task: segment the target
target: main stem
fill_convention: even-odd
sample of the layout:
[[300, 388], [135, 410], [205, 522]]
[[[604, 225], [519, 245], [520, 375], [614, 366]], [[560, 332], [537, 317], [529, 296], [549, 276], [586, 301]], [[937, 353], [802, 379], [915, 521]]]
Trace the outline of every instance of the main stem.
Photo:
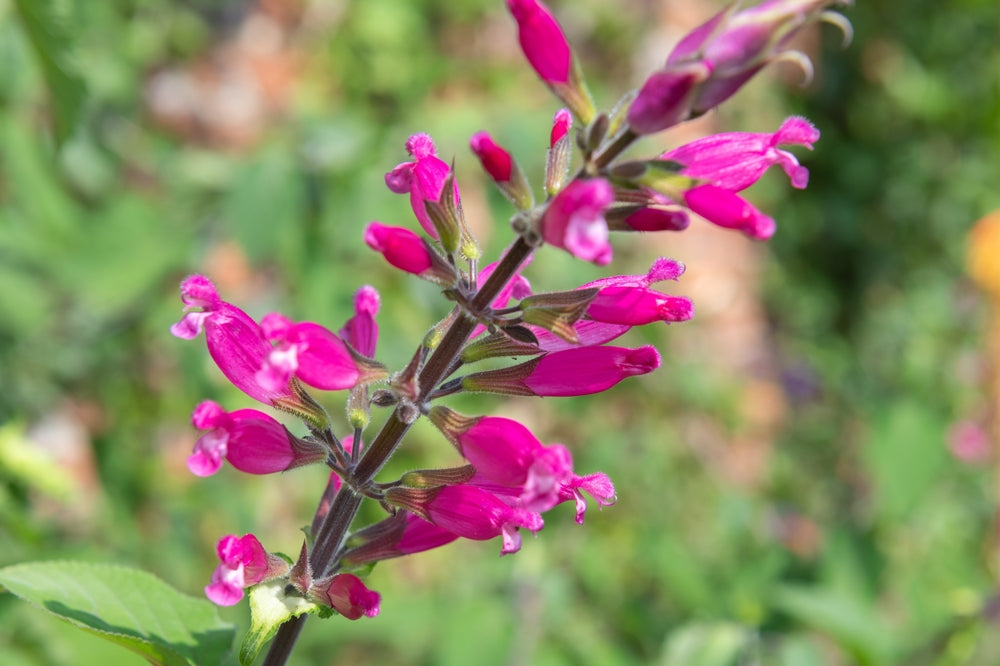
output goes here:
[[[392, 455], [411, 425], [402, 418], [402, 408], [397, 408], [389, 417], [353, 471], [350, 483], [346, 483], [337, 494], [316, 535], [309, 559], [315, 576], [321, 576], [327, 573], [361, 505], [362, 497], [354, 489], [370, 482]], [[418, 403], [423, 403], [442, 379], [457, 358], [477, 323], [473, 317], [462, 315], [457, 318], [448, 329], [418, 375]], [[476, 312], [485, 310], [514, 275], [533, 250], [520, 236], [507, 252], [472, 301], [471, 309]], [[283, 623], [277, 632], [262, 666], [282, 666], [286, 664], [307, 616], [302, 614]]]

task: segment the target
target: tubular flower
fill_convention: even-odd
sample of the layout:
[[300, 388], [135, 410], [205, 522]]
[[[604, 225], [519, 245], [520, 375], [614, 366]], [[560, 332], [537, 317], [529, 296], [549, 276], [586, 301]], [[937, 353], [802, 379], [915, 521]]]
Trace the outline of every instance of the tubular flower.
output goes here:
[[262, 385], [269, 386], [285, 383], [294, 375], [307, 385], [323, 390], [340, 390], [350, 388], [360, 382], [373, 380], [384, 375], [372, 360], [363, 365], [348, 349], [342, 340], [326, 328], [312, 322], [294, 323], [278, 313], [271, 313], [262, 320], [262, 328], [269, 339], [278, 343], [258, 372], [257, 379]]
[[621, 324], [631, 326], [643, 325], [657, 321], [672, 322], [689, 320], [693, 315], [693, 305], [688, 298], [670, 296], [648, 288], [651, 284], [670, 279], [676, 280], [684, 271], [684, 264], [663, 257], [654, 262], [646, 275], [630, 275], [609, 277], [582, 285], [580, 289], [599, 288], [597, 295], [587, 308], [586, 316], [593, 320], [611, 324]]
[[437, 526], [464, 538], [475, 540], [486, 540], [503, 535], [502, 555], [512, 553], [520, 549], [521, 539], [518, 529], [522, 527], [534, 533], [542, 529], [545, 523], [538, 513], [510, 506], [485, 490], [465, 484], [461, 484], [428, 489], [417, 489], [398, 487], [388, 489], [385, 494], [386, 501], [420, 516]]
[[244, 595], [244, 589], [262, 582], [285, 575], [289, 569], [287, 562], [281, 558], [266, 551], [254, 535], [247, 534], [240, 538], [230, 535], [224, 537], [217, 543], [217, 554], [220, 560], [220, 564], [213, 573], [210, 584], [205, 588], [206, 596], [214, 603], [221, 606], [231, 606], [239, 602]]
[[364, 239], [369, 247], [381, 253], [392, 266], [436, 283], [447, 285], [454, 283], [456, 277], [453, 268], [445, 262], [429, 244], [417, 234], [403, 227], [390, 227], [377, 222], [372, 222], [365, 228]]
[[649, 373], [660, 366], [660, 356], [654, 347], [646, 346], [634, 349], [609, 346], [581, 347], [551, 352], [543, 356], [511, 367], [474, 373], [462, 378], [461, 383], [464, 390], [496, 393], [510, 395], [557, 397], [585, 395], [601, 392], [610, 388], [627, 377]]
[[357, 576], [347, 573], [338, 573], [328, 578], [314, 582], [310, 587], [308, 591], [309, 596], [334, 609], [349, 620], [357, 620], [363, 616], [370, 617], [376, 617], [380, 611], [380, 595], [376, 592], [369, 589]]
[[181, 283], [181, 296], [187, 310], [201, 307], [200, 311], [186, 312], [182, 319], [171, 327], [171, 334], [183, 339], [193, 339], [203, 329], [209, 353], [221, 371], [237, 388], [258, 401], [270, 405], [276, 402], [294, 399], [287, 377], [284, 383], [274, 381], [264, 385], [258, 381], [257, 373], [273, 351], [260, 326], [242, 310], [222, 300], [209, 278], [199, 275], [192, 275]]
[[352, 535], [348, 543], [349, 549], [345, 553], [342, 560], [346, 566], [354, 566], [413, 554], [440, 547], [459, 539], [458, 535], [441, 528], [414, 514], [407, 511], [398, 511], [395, 515], [367, 527]]
[[358, 289], [354, 298], [355, 315], [349, 319], [339, 333], [339, 336], [358, 352], [364, 356], [370, 358], [374, 357], [378, 338], [378, 327], [376, 319], [381, 304], [380, 295], [374, 287], [366, 285]]
[[558, 502], [558, 484], [572, 476], [572, 461], [562, 445], [545, 446], [524, 426], [516, 421], [499, 417], [464, 417], [444, 407], [437, 406], [431, 410], [430, 417], [435, 424], [482, 476], [500, 485], [519, 487], [521, 505], [530, 510], [542, 512], [549, 509]]
[[219, 470], [223, 457], [238, 470], [252, 474], [269, 474], [325, 460], [326, 449], [320, 444], [296, 438], [281, 424], [265, 413], [252, 409], [242, 409], [227, 413], [216, 402], [204, 401], [197, 406], [192, 415], [192, 423], [196, 428], [208, 431], [195, 443], [194, 452], [187, 460], [188, 467], [196, 476], [210, 476]]
[[599, 178], [574, 181], [557, 194], [550, 203], [540, 222], [540, 230], [545, 242], [564, 249], [575, 257], [604, 266], [611, 261], [613, 252], [608, 239], [608, 228], [604, 214], [614, 201], [614, 191], [609, 182]]
[[779, 149], [778, 145], [799, 145], [811, 150], [814, 144], [819, 138], [819, 132], [807, 119], [800, 117], [790, 117], [784, 121], [775, 133], [755, 133], [743, 132], [721, 133], [693, 141], [663, 154], [662, 159], [675, 161], [684, 165], [683, 174], [735, 192], [743, 190], [756, 182], [770, 166], [777, 164], [786, 172], [794, 188], [804, 189], [808, 182], [809, 173], [789, 151]]
[[774, 219], [764, 214], [743, 198], [731, 191], [712, 184], [702, 184], [684, 192], [684, 201], [689, 209], [712, 223], [724, 228], [739, 230], [755, 239], [766, 240], [774, 234], [776, 227]]
[[[402, 163], [385, 175], [385, 183], [391, 191], [401, 194], [409, 192], [412, 209], [418, 221], [427, 234], [436, 240], [438, 236], [433, 223], [426, 211], [425, 202], [436, 202], [440, 200], [444, 185], [451, 173], [451, 167], [436, 155], [434, 143], [428, 134], [419, 133], [410, 136], [406, 144], [406, 150], [415, 160]], [[456, 203], [460, 198], [459, 187], [455, 181], [453, 193]]]

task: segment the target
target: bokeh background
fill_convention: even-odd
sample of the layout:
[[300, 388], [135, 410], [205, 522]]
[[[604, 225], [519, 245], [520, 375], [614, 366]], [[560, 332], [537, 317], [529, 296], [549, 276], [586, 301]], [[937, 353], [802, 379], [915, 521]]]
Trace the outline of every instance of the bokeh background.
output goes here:
[[[816, 27], [798, 45], [816, 60], [816, 79], [804, 89], [794, 67], [777, 65], [711, 116], [651, 138], [633, 152], [648, 155], [718, 130], [773, 131], [787, 114], [806, 114], [823, 132], [814, 152], [800, 155], [813, 174], [808, 190], [794, 192], [780, 173], [770, 173], [749, 195], [779, 221], [776, 238], [762, 245], [696, 220], [686, 233], [617, 238], [614, 272], [639, 273], [661, 254], [687, 262], [688, 272], [671, 291], [696, 299], [694, 322], [631, 332], [631, 344], [656, 343], [665, 367], [603, 395], [566, 401], [459, 397], [450, 404], [468, 413], [495, 413], [522, 419], [545, 441], [569, 444], [580, 472], [602, 470], [616, 480], [620, 501], [576, 526], [569, 505], [553, 510], [543, 531], [515, 556], [498, 558], [498, 543], [462, 543], [377, 567], [368, 582], [383, 594], [382, 614], [372, 621], [309, 621], [292, 664], [488, 665], [653, 664], [672, 666], [982, 665], [1000, 664], [997, 515], [1000, 366], [1000, 229], [1000, 137], [1000, 20], [995, 0], [866, 0], [846, 10], [857, 34], [847, 49], [834, 27]], [[183, 465], [196, 436], [187, 419], [197, 401], [213, 397], [231, 409], [252, 405], [212, 368], [202, 342], [176, 341], [166, 330], [181, 314], [176, 284], [191, 271], [210, 274], [225, 297], [258, 316], [272, 310], [338, 328], [351, 313], [351, 295], [364, 282], [382, 292], [380, 359], [397, 368], [446, 306], [432, 287], [394, 272], [364, 247], [360, 232], [367, 220], [412, 225], [407, 199], [387, 192], [382, 174], [403, 159], [408, 134], [429, 131], [446, 161], [454, 157], [467, 213], [491, 257], [507, 242], [510, 208], [481, 174], [466, 145], [470, 134], [484, 128], [511, 149], [538, 184], [555, 102], [520, 59], [513, 24], [499, 0], [0, 0], [0, 487], [0, 565], [43, 559], [110, 561], [142, 567], [196, 596], [215, 565], [214, 544], [220, 534], [254, 532], [272, 549], [295, 553], [325, 479], [319, 468], [254, 479], [227, 469], [206, 481], [193, 478]], [[601, 105], [608, 107], [662, 60], [679, 37], [719, 7], [694, 0], [552, 0]], [[138, 657], [71, 628], [8, 595], [0, 595], [0, 651], [4, 665], [138, 664]], [[537, 290], [569, 288], [604, 273], [546, 248], [526, 272]], [[391, 467], [397, 471], [456, 460], [441, 436], [419, 426]], [[221, 612], [246, 627], [246, 604]]]

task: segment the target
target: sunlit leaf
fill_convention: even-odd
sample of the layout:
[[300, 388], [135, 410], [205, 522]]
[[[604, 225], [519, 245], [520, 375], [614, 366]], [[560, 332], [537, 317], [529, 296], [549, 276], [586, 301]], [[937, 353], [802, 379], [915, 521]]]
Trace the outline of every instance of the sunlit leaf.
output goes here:
[[84, 630], [123, 646], [155, 664], [166, 666], [211, 666], [223, 663], [231, 649], [236, 628], [219, 620], [216, 609], [212, 604], [183, 594], [152, 575], [143, 571], [114, 565], [68, 561], [52, 561], [14, 565], [0, 569], [0, 585], [19, 597]]

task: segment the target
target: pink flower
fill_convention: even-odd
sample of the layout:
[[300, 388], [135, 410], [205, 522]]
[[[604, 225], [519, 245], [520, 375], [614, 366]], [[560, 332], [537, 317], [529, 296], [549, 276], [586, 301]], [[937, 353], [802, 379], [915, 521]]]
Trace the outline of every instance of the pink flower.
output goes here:
[[606, 265], [612, 259], [612, 248], [608, 241], [608, 229], [604, 214], [614, 201], [614, 191], [609, 182], [599, 178], [574, 181], [560, 191], [550, 203], [540, 222], [541, 232], [545, 241], [554, 246], [562, 248], [574, 256], [599, 265]]
[[373, 249], [381, 253], [390, 264], [399, 269], [417, 275], [421, 275], [430, 270], [434, 264], [433, 257], [431, 251], [422, 239], [415, 233], [407, 229], [399, 227], [389, 227], [376, 222], [371, 222], [365, 230], [364, 237], [366, 244]]
[[394, 487], [386, 491], [385, 498], [388, 502], [419, 515], [437, 526], [464, 538], [475, 540], [486, 540], [503, 535], [502, 555], [512, 553], [520, 549], [521, 541], [518, 529], [522, 527], [534, 533], [543, 528], [544, 522], [539, 514], [508, 505], [487, 491], [464, 484], [429, 489], [413, 489], [402, 487]]
[[621, 218], [619, 223], [615, 224], [609, 219], [609, 227], [616, 231], [638, 231], [642, 232], [665, 231], [680, 231], [686, 229], [690, 223], [690, 219], [685, 211], [669, 200], [662, 205], [652, 204], [638, 209]]
[[240, 538], [230, 535], [224, 537], [217, 543], [217, 553], [221, 563], [212, 574], [211, 582], [205, 589], [207, 597], [214, 603], [221, 606], [233, 606], [243, 598], [243, 589], [283, 575], [288, 571], [288, 564], [281, 558], [268, 553], [253, 534], [247, 534]]
[[766, 240], [772, 236], [776, 228], [773, 218], [765, 215], [744, 199], [730, 190], [711, 184], [702, 184], [684, 192], [684, 203], [694, 212], [720, 227], [740, 230], [752, 238]]
[[379, 614], [380, 595], [366, 587], [358, 577], [348, 573], [338, 573], [328, 578], [315, 582], [309, 589], [309, 595], [317, 599], [322, 603], [331, 607], [347, 619], [356, 620], [363, 616], [374, 617]]
[[557, 503], [559, 482], [572, 477], [572, 461], [567, 450], [560, 445], [545, 446], [524, 426], [516, 421], [499, 417], [466, 418], [443, 407], [436, 407], [431, 410], [430, 418], [455, 445], [466, 460], [474, 466], [479, 474], [500, 485], [520, 488], [520, 505], [532, 511], [546, 511]]
[[627, 120], [630, 127], [635, 133], [642, 135], [651, 134], [668, 128], [692, 117], [691, 108], [700, 85], [710, 76], [710, 70], [700, 63], [692, 63], [655, 72], [645, 81], [638, 94], [629, 107], [627, 114]]
[[238, 388], [251, 397], [269, 405], [281, 400], [293, 399], [293, 395], [287, 381], [283, 383], [270, 382], [266, 387], [257, 380], [257, 373], [271, 353], [272, 347], [265, 337], [262, 330], [245, 312], [221, 299], [211, 281], [200, 275], [192, 275], [181, 283], [181, 294], [186, 310], [201, 307], [200, 311], [188, 312], [170, 329], [172, 334], [183, 339], [191, 339], [204, 329], [209, 353], [224, 375]]
[[238, 470], [253, 474], [269, 474], [324, 460], [327, 454], [322, 445], [293, 437], [284, 426], [266, 414], [255, 409], [243, 409], [227, 413], [216, 402], [204, 401], [197, 406], [192, 415], [192, 424], [200, 430], [208, 430], [196, 443], [193, 454], [187, 460], [188, 468], [197, 476], [210, 476], [219, 470], [223, 457]]
[[308, 385], [323, 390], [338, 390], [351, 388], [364, 378], [363, 371], [342, 340], [326, 328], [311, 322], [294, 323], [278, 313], [271, 313], [262, 320], [261, 325], [267, 337], [278, 344], [271, 352], [257, 374], [258, 383], [265, 386], [285, 385], [293, 375]]
[[[385, 176], [385, 182], [389, 189], [396, 193], [409, 193], [413, 211], [422, 228], [433, 238], [438, 239], [438, 234], [425, 208], [425, 201], [439, 202], [446, 181], [451, 173], [451, 168], [447, 163], [437, 157], [432, 139], [426, 134], [419, 133], [411, 136], [406, 143], [406, 149], [410, 155], [414, 157], [413, 161], [399, 164]], [[456, 202], [461, 198], [455, 181], [453, 195]]]
[[660, 355], [651, 345], [633, 349], [608, 346], [574, 348], [551, 352], [543, 356], [511, 367], [474, 373], [462, 378], [462, 386], [465, 390], [497, 393], [511, 395], [561, 397], [593, 394], [607, 390], [625, 378], [648, 373], [660, 366]]
[[342, 560], [346, 566], [356, 566], [367, 563], [409, 555], [437, 548], [452, 542], [459, 538], [456, 534], [431, 523], [415, 514], [405, 511], [399, 511], [396, 515], [369, 526], [352, 535], [351, 542], [358, 543], [345, 553]]
[[586, 316], [593, 320], [613, 324], [637, 326], [660, 321], [669, 322], [684, 321], [693, 317], [693, 305], [688, 298], [670, 296], [649, 288], [651, 284], [669, 279], [676, 280], [684, 271], [684, 264], [663, 257], [654, 262], [646, 275], [635, 275], [613, 276], [582, 285], [579, 289], [598, 288], [598, 293], [587, 309]]
[[549, 85], [564, 84], [569, 82], [572, 63], [571, 50], [560, 26], [545, 5], [535, 0], [507, 0], [507, 5], [518, 26], [518, 38], [523, 52], [529, 63], [541, 79]]
[[355, 315], [348, 320], [338, 335], [361, 354], [370, 358], [374, 357], [378, 338], [378, 326], [375, 318], [380, 308], [380, 297], [376, 289], [365, 284], [355, 293], [354, 301]]
[[807, 168], [801, 166], [794, 155], [777, 147], [781, 145], [801, 145], [811, 150], [820, 133], [806, 118], [790, 117], [773, 133], [759, 133], [737, 132], [715, 134], [684, 145], [663, 154], [662, 159], [677, 161], [684, 165], [683, 174], [709, 182], [719, 187], [736, 192], [743, 190], [757, 181], [770, 166], [777, 164], [785, 171], [794, 187], [800, 189], [806, 187], [809, 174]]

